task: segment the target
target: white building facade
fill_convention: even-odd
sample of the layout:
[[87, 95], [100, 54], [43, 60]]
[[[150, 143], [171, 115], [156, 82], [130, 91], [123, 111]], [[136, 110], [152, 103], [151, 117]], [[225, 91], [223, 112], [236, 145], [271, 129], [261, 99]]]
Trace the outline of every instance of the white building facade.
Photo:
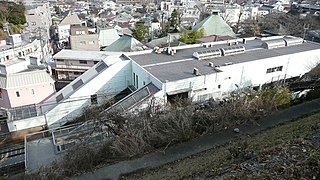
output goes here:
[[[248, 38], [183, 46], [162, 48], [155, 51], [149, 50], [108, 56], [76, 79], [62, 90], [50, 98], [47, 102], [57, 102], [43, 106], [44, 116], [27, 120], [13, 121], [8, 128], [15, 127], [19, 130], [32, 125], [42, 125], [46, 124], [50, 127], [56, 127], [80, 115], [83, 109], [91, 105], [92, 95], [97, 94], [97, 103], [101, 103], [130, 86], [137, 90], [118, 102], [113, 107], [121, 112], [138, 111], [148, 106], [151, 99], [156, 99], [160, 107], [172, 102], [176, 97], [187, 98], [196, 103], [210, 99], [219, 100], [229, 96], [232, 91], [247, 87], [258, 87], [264, 84], [303, 75], [311, 69], [310, 65], [316, 65], [320, 60], [320, 44], [303, 41], [301, 38], [279, 36], [267, 38]], [[138, 97], [140, 99], [133, 101], [132, 96]], [[153, 90], [149, 89], [152, 83]]]

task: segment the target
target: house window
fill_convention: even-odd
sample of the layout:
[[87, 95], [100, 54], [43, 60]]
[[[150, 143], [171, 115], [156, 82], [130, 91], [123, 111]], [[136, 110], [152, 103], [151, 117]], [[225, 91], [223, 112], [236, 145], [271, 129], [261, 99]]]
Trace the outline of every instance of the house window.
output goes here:
[[97, 104], [98, 103], [97, 100], [97, 94], [93, 94], [95, 95], [91, 95], [91, 102], [92, 106], [93, 104]]
[[35, 95], [35, 90], [33, 89], [31, 89], [30, 92], [31, 95]]
[[20, 92], [18, 91], [16, 91], [16, 96], [19, 97], [20, 97]]
[[80, 41], [80, 45], [86, 45], [86, 41]]
[[82, 64], [87, 64], [87, 61], [83, 60], [79, 60], [79, 63]]
[[89, 41], [88, 45], [89, 44], [90, 45], [94, 45], [94, 41]]

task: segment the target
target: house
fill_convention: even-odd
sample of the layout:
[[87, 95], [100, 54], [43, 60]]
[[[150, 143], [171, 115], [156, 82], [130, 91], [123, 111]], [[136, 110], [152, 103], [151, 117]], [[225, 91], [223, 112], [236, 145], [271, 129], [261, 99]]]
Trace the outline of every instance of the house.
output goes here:
[[[51, 95], [55, 92], [54, 81], [46, 71], [47, 70], [36, 70], [34, 71], [25, 71], [17, 73], [2, 75], [4, 74], [0, 74], [0, 101], [1, 107], [9, 109], [15, 108], [16, 109], [19, 107], [35, 104], [39, 103]], [[20, 112], [21, 116], [27, 112]]]
[[60, 23], [58, 26], [58, 33], [59, 41], [60, 43], [64, 43], [65, 45], [69, 45], [69, 40], [71, 25], [77, 25], [81, 26], [82, 24], [77, 14], [73, 14], [73, 15], [66, 16]]
[[94, 51], [98, 51], [100, 50], [99, 47], [98, 34], [88, 34], [88, 28], [84, 26], [80, 26], [76, 25], [78, 26], [71, 26], [70, 45], [72, 50], [83, 50]]
[[207, 36], [215, 35], [222, 36], [228, 36], [235, 37], [236, 35], [233, 31], [231, 27], [217, 14], [213, 14], [197, 24], [191, 29], [195, 30], [194, 29], [200, 30], [198, 29], [203, 29], [204, 31], [204, 35]]
[[[8, 122], [9, 131], [14, 131], [27, 128], [26, 122], [30, 128], [35, 125], [47, 125], [52, 128], [60, 126], [80, 115], [83, 109], [97, 104], [101, 104], [127, 88], [132, 89], [131, 93], [104, 111], [115, 110], [122, 112], [135, 112], [148, 107], [150, 100], [155, 99], [161, 109], [164, 105], [173, 103], [176, 98], [187, 98], [194, 102], [202, 102], [211, 98], [217, 101], [229, 96], [233, 91], [247, 87], [260, 87], [264, 84], [301, 76], [310, 70], [310, 64], [316, 64], [320, 58], [320, 44], [306, 41], [300, 38], [289, 36], [274, 36], [272, 37], [258, 38], [254, 37], [238, 39], [172, 47], [158, 48], [154, 50], [120, 53], [107, 56], [60, 91], [45, 101], [51, 103], [41, 107], [45, 115], [22, 120]], [[79, 59], [84, 56], [75, 51]], [[91, 52], [98, 56], [102, 52]]]
[[121, 52], [126, 52], [141, 51], [147, 49], [149, 49], [140, 42], [131, 36], [129, 35], [124, 34], [124, 35], [111, 44], [107, 47], [102, 50], [104, 51]]
[[100, 49], [99, 47], [98, 34], [88, 34], [84, 35], [80, 35], [70, 36], [70, 41], [71, 49], [74, 50], [80, 50], [95, 51], [99, 51]]
[[115, 29], [102, 29], [104, 30], [100, 30], [99, 35], [99, 46], [102, 48], [106, 47], [110, 45], [114, 42], [120, 38], [120, 37], [117, 30]]
[[46, 53], [45, 51], [48, 51], [48, 49], [43, 49], [45, 50], [41, 52], [41, 44], [39, 40], [34, 40], [31, 42], [25, 41], [21, 39], [21, 35], [19, 34], [13, 34], [15, 35], [10, 35], [7, 41], [7, 42], [4, 40], [0, 41], [0, 63], [13, 60], [17, 58], [23, 58], [30, 59], [28, 58], [32, 56], [35, 57], [39, 57], [39, 62], [41, 58], [42, 57], [42, 53]]
[[65, 81], [69, 82], [72, 81], [96, 64], [101, 60], [105, 59], [107, 55], [99, 52], [98, 53], [93, 51], [76, 51], [64, 49], [59, 52], [53, 56], [54, 64], [54, 66], [52, 67], [55, 78], [58, 81]]
[[170, 34], [167, 36], [161, 38], [157, 38], [145, 44], [147, 45], [147, 46], [151, 48], [160, 47], [177, 46], [182, 44], [182, 43], [178, 41], [180, 36], [179, 33], [175, 33], [177, 34]]
[[134, 19], [131, 15], [125, 12], [122, 12], [118, 14], [115, 19], [116, 23], [127, 23], [133, 21]]
[[[35, 36], [38, 37], [40, 36], [42, 38], [50, 39], [50, 36], [49, 29], [52, 24], [52, 21], [50, 8], [49, 3], [44, 3], [43, 5], [39, 6], [26, 6], [26, 15], [25, 13], [27, 23], [28, 25], [26, 28], [26, 29], [30, 34], [30, 36], [35, 37]], [[41, 35], [39, 34], [42, 33]]]
[[107, 1], [103, 2], [103, 9], [110, 9], [115, 10], [116, 9], [116, 5], [117, 5], [115, 2], [111, 1]]

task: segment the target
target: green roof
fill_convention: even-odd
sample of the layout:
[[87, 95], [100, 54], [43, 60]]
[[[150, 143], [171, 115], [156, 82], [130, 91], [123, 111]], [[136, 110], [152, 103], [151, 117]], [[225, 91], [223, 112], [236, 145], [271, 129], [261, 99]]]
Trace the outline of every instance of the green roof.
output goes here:
[[192, 29], [199, 29], [203, 28], [204, 30], [204, 36], [218, 35], [219, 36], [228, 36], [235, 37], [236, 35], [233, 31], [231, 27], [218, 15], [212, 15], [195, 25]]
[[119, 38], [119, 39], [114, 42], [109, 46], [103, 49], [103, 51], [123, 52], [127, 52], [140, 51], [145, 49], [143, 44], [131, 36], [127, 35], [123, 35], [123, 36]]

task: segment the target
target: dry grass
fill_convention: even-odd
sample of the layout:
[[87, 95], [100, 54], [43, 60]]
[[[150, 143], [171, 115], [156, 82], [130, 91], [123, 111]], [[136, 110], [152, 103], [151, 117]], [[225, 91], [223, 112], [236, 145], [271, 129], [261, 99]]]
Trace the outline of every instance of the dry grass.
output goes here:
[[[189, 178], [196, 179], [212, 177], [222, 175], [226, 168], [234, 164], [239, 164], [239, 163], [255, 157], [261, 153], [265, 153], [286, 145], [289, 142], [310, 136], [312, 133], [320, 131], [320, 112], [309, 117], [302, 118], [284, 125], [279, 126], [252, 137], [243, 137], [234, 142], [185, 159], [162, 167], [155, 170], [149, 170], [125, 177], [122, 179], [191, 179]], [[317, 154], [310, 154], [310, 161], [315, 158]], [[318, 164], [315, 168], [320, 168]], [[316, 152], [317, 148], [312, 150]], [[311, 161], [314, 162], [319, 163], [319, 161]], [[281, 178], [286, 178], [285, 176]]]
[[[228, 102], [218, 106], [210, 106], [204, 109], [200, 109], [196, 106], [183, 102], [177, 102], [178, 106], [176, 106], [169, 111], [162, 113], [154, 113], [149, 109], [137, 115], [122, 116], [118, 113], [108, 113], [100, 114], [96, 108], [91, 111], [86, 111], [83, 115], [91, 119], [94, 119], [96, 123], [109, 124], [108, 127], [114, 132], [116, 136], [102, 147], [92, 147], [88, 144], [84, 143], [77, 146], [66, 155], [62, 162], [59, 162], [60, 166], [54, 163], [52, 167], [42, 169], [33, 176], [39, 179], [45, 179], [50, 177], [52, 179], [61, 179], [73, 176], [88, 171], [93, 170], [97, 165], [113, 162], [117, 162], [120, 158], [124, 160], [130, 158], [137, 157], [156, 150], [162, 150], [172, 145], [190, 140], [205, 134], [219, 131], [238, 124], [249, 123], [255, 122], [254, 120], [277, 110], [278, 106], [284, 104], [290, 95], [287, 91], [283, 91], [275, 89], [265, 89], [264, 91], [258, 92], [252, 92], [248, 95], [235, 97]], [[222, 153], [220, 157], [225, 157]]]

